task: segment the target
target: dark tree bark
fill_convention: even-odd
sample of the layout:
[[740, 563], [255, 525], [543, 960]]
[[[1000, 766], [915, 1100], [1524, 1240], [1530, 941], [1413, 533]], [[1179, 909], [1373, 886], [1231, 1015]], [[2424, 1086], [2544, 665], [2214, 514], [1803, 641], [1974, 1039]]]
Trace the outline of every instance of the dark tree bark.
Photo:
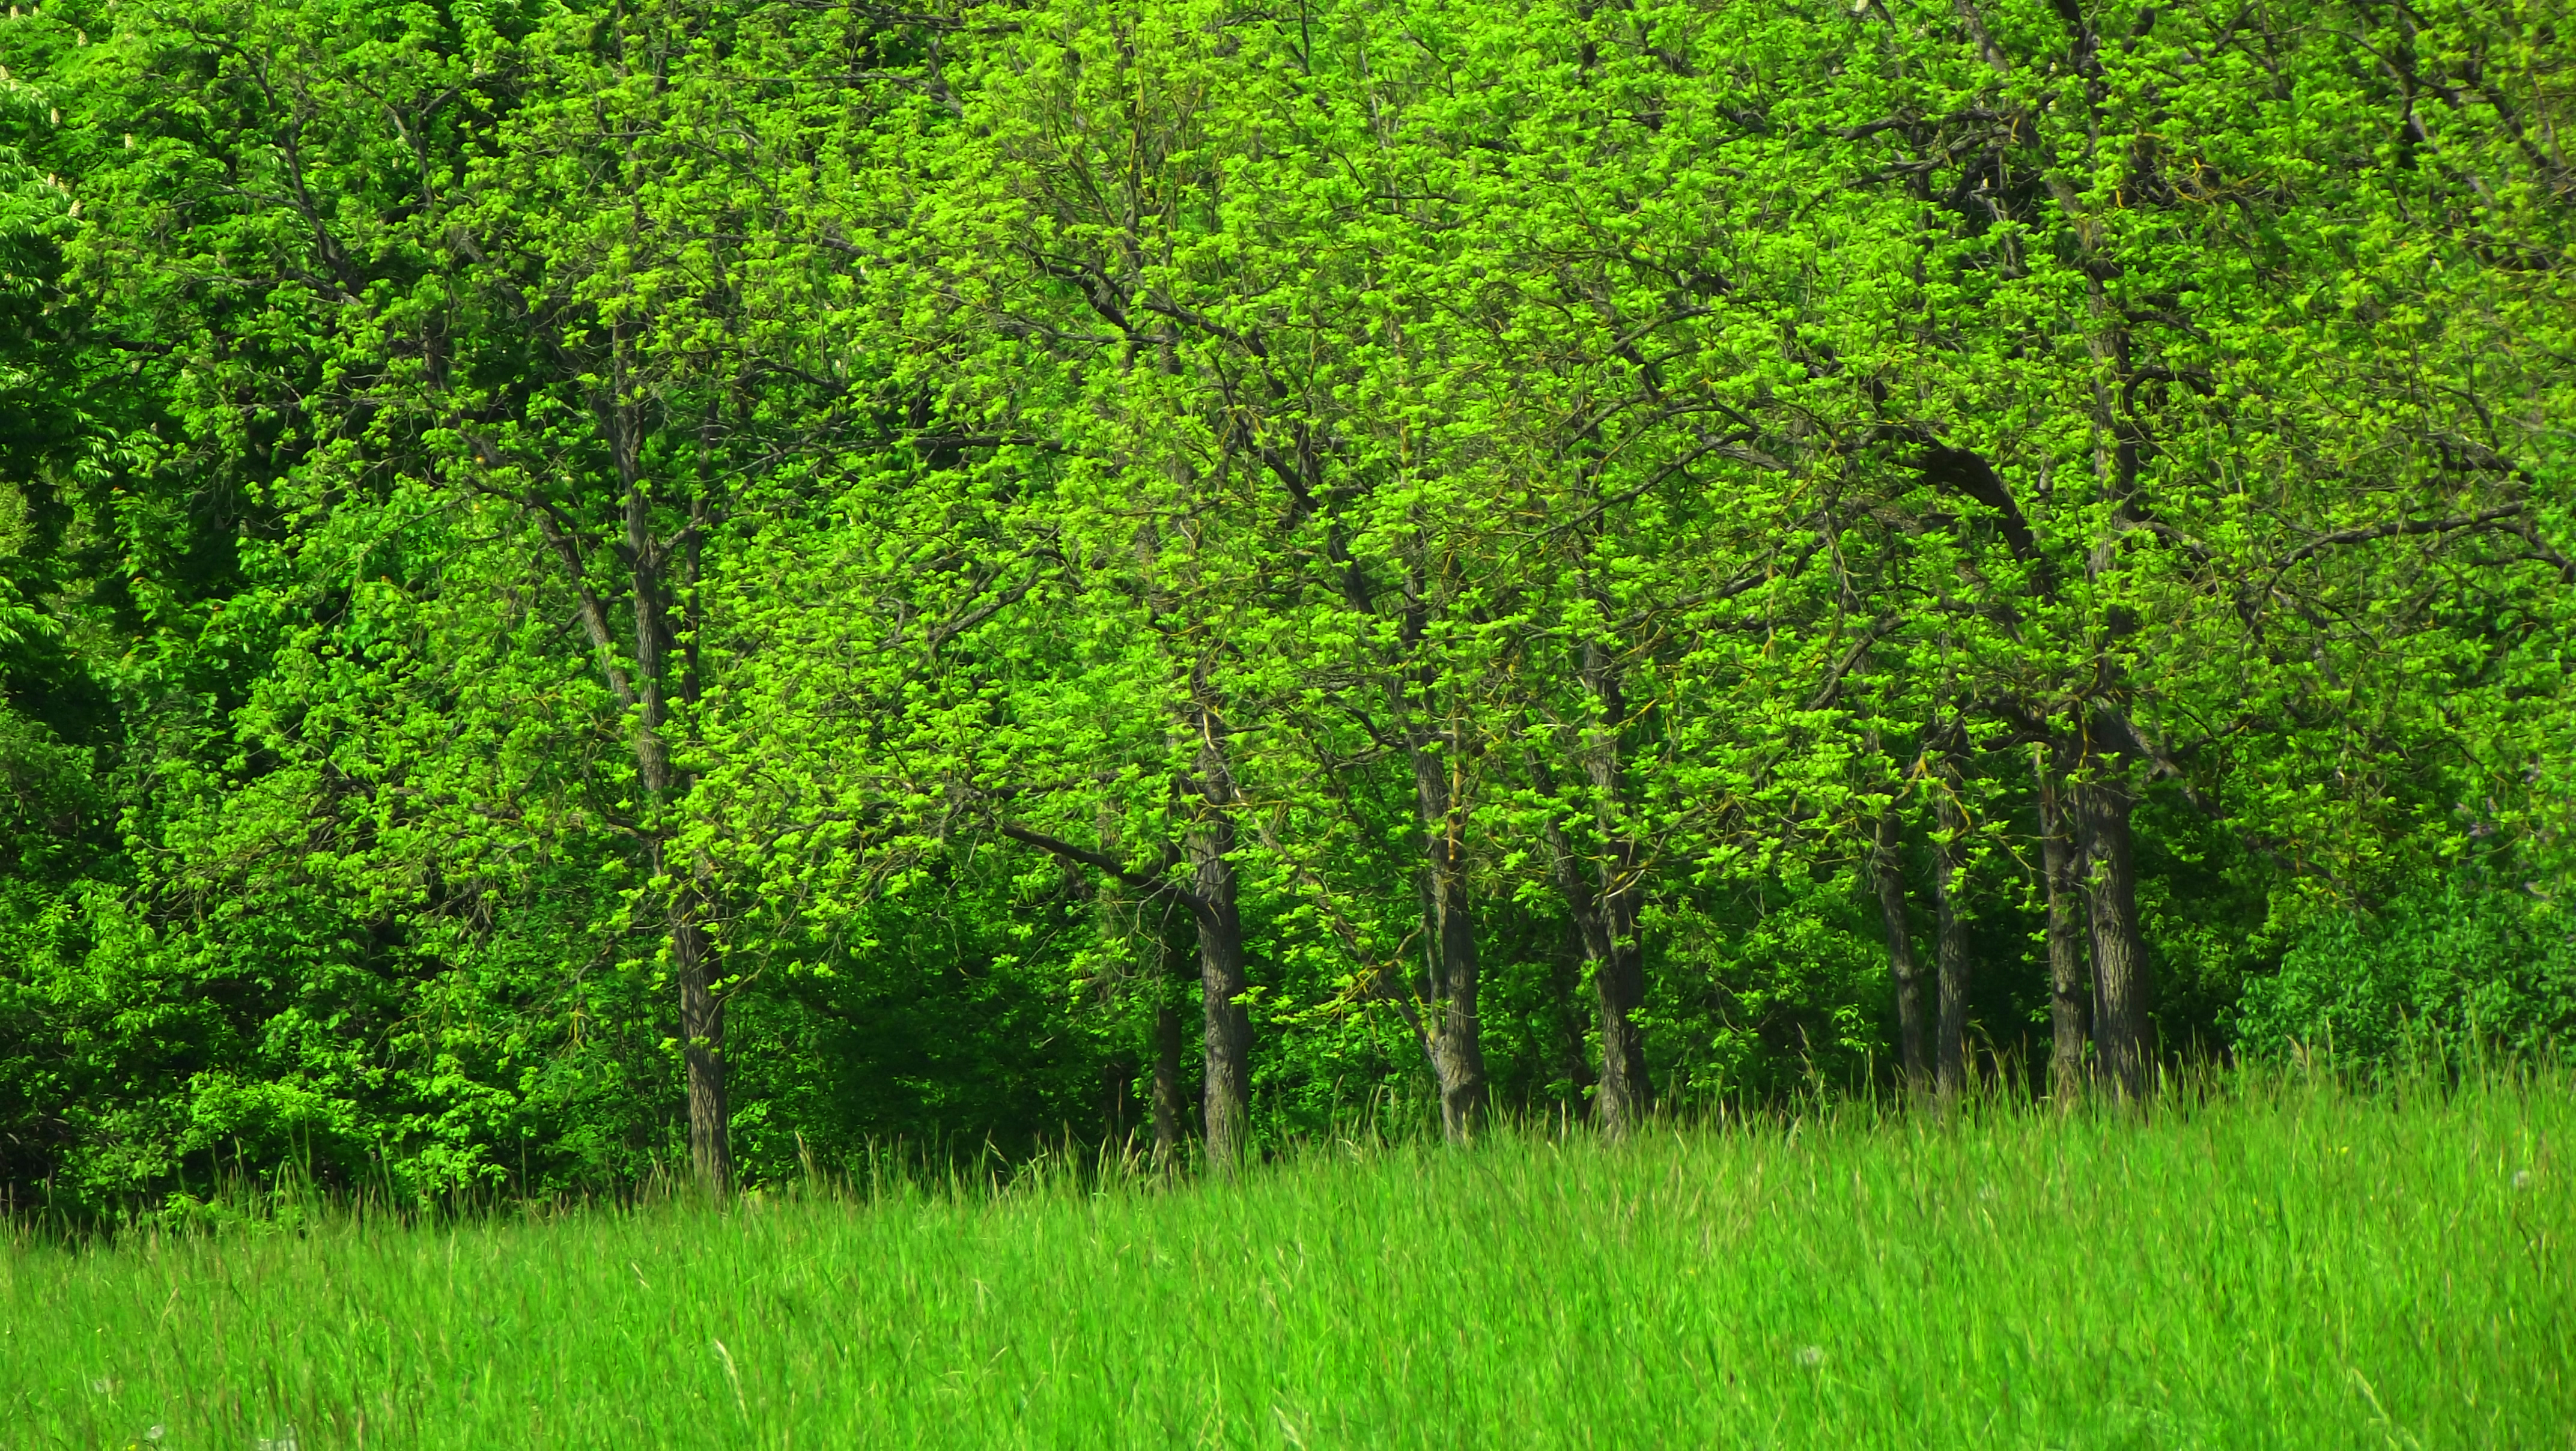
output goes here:
[[1210, 1165], [1220, 1172], [1230, 1172], [1241, 1161], [1248, 1119], [1250, 1027], [1240, 996], [1246, 990], [1246, 961], [1238, 905], [1238, 882], [1229, 856], [1235, 846], [1233, 785], [1221, 750], [1215, 745], [1213, 717], [1202, 717], [1207, 732], [1198, 762], [1201, 812], [1186, 834], [1184, 851], [1191, 865], [1201, 971], [1205, 1064], [1203, 1091], [1205, 1149]]
[[[1204, 1027], [1205, 1071], [1202, 1093], [1207, 1155], [1211, 1167], [1225, 1173], [1236, 1164], [1242, 1151], [1249, 1104], [1249, 1019], [1239, 999], [1246, 988], [1246, 954], [1241, 929], [1236, 875], [1228, 858], [1235, 846], [1234, 789], [1222, 746], [1224, 728], [1211, 711], [1193, 709], [1202, 735], [1195, 780], [1176, 784], [1194, 813], [1178, 846], [1150, 871], [1133, 871], [1116, 856], [1006, 821], [999, 826], [1002, 836], [1086, 865], [1158, 900], [1175, 901], [1189, 910], [1196, 930]], [[1187, 887], [1172, 880], [1171, 869], [1184, 862], [1191, 868]], [[1177, 1061], [1169, 1075], [1177, 1095]]]
[[2053, 735], [2035, 759], [2042, 867], [2046, 899], [2046, 946], [2050, 972], [2050, 1095], [2062, 1107], [2072, 1106], [2080, 1097], [2084, 1080], [2085, 1006], [2085, 945], [2079, 940], [2083, 877], [2063, 766], [2071, 752], [2066, 742]]
[[731, 1184], [727, 1066], [723, 1053], [726, 1003], [713, 989], [714, 956], [701, 923], [703, 908], [695, 885], [681, 889], [672, 915], [671, 938], [680, 993], [692, 1171], [701, 1191], [721, 1196]]
[[1134, 1091], [1135, 1063], [1122, 1052], [1103, 1061], [1101, 1085], [1105, 1144], [1116, 1145], [1126, 1142], [1128, 1135], [1128, 1114]]
[[1909, 1098], [1920, 1099], [1930, 1088], [1919, 968], [1911, 940], [1902, 859], [1902, 820], [1893, 798], [1880, 815], [1870, 866], [1886, 935], [1898, 1015], [1901, 1075]]
[[1973, 968], [1961, 900], [1964, 888], [1967, 822], [1956, 792], [1956, 773], [1946, 771], [1933, 784], [1938, 832], [1935, 843], [1936, 961], [1938, 1001], [1934, 1070], [1936, 1098], [1945, 1109], [1955, 1104], [1966, 1086], [1965, 1026]]
[[1159, 983], [1153, 1028], [1153, 1069], [1150, 1106], [1154, 1147], [1154, 1161], [1158, 1169], [1169, 1169], [1179, 1163], [1185, 1113], [1181, 1073], [1182, 1033], [1181, 1014], [1168, 995], [1168, 985]]
[[[577, 614], [616, 701], [635, 715], [631, 741], [643, 811], [637, 828], [649, 877], [676, 881], [665, 907], [667, 938], [678, 993], [692, 1179], [701, 1192], [722, 1196], [731, 1183], [724, 999], [715, 989], [719, 975], [716, 946], [707, 928], [715, 903], [705, 862], [671, 860], [672, 812], [695, 783], [674, 770], [667, 735], [675, 637], [687, 635], [677, 679], [684, 700], [694, 703], [700, 689], [694, 615], [698, 556], [709, 505], [703, 488], [689, 502], [690, 524], [675, 541], [656, 537], [651, 493], [641, 463], [643, 422], [638, 409], [610, 398], [599, 401], [595, 414], [619, 482], [622, 555], [633, 622], [632, 672], [618, 658], [606, 605], [586, 574], [581, 543], [565, 529], [552, 505], [532, 493], [525, 502], [575, 594]], [[687, 631], [675, 630], [675, 608], [691, 611]]]
[[1426, 953], [1431, 1003], [1423, 1027], [1440, 1097], [1444, 1135], [1454, 1143], [1473, 1137], [1485, 1106], [1487, 1086], [1479, 1026], [1479, 962], [1464, 836], [1465, 823], [1452, 789], [1448, 754], [1430, 732], [1416, 728], [1408, 740], [1425, 861], [1419, 879], [1427, 932]]
[[[1568, 908], [1584, 958], [1593, 974], [1602, 1059], [1594, 1090], [1594, 1115], [1605, 1135], [1620, 1138], [1652, 1111], [1652, 1096], [1644, 1058], [1643, 1039], [1631, 1016], [1643, 997], [1642, 955], [1636, 927], [1636, 886], [1621, 852], [1588, 870], [1558, 826], [1547, 827], [1553, 875]], [[1604, 895], [1605, 878], [1612, 891]]]
[[1595, 1018], [1581, 991], [1583, 976], [1591, 962], [1582, 927], [1569, 913], [1565, 938], [1566, 948], [1558, 971], [1551, 974], [1552, 996], [1559, 1009], [1557, 1016], [1562, 1071], [1572, 1092], [1572, 1108], [1580, 1117], [1591, 1118], [1599, 1080], [1590, 1040]]
[[[1593, 980], [1602, 1059], [1594, 1097], [1594, 1114], [1605, 1135], [1620, 1138], [1652, 1112], [1653, 1098], [1642, 1035], [1633, 1018], [1644, 998], [1643, 950], [1639, 924], [1643, 901], [1640, 845], [1626, 829], [1616, 809], [1622, 784], [1618, 731], [1626, 713], [1624, 690], [1613, 655], [1594, 640], [1583, 645], [1580, 672], [1593, 717], [1579, 732], [1568, 731], [1570, 752], [1580, 761], [1593, 801], [1594, 826], [1602, 847], [1599, 856], [1587, 864], [1559, 824], [1551, 821], [1545, 829], [1553, 878], [1567, 906]], [[1543, 763], [1532, 762], [1541, 788], [1553, 793], [1554, 784]]]
[[1596, 1096], [1596, 1111], [1602, 1129], [1613, 1138], [1623, 1137], [1653, 1113], [1654, 1098], [1646, 1060], [1644, 1036], [1633, 1015], [1644, 1003], [1644, 971], [1634, 903], [1636, 888], [1633, 869], [1622, 868], [1629, 877], [1605, 903], [1604, 920], [1606, 954], [1598, 960], [1595, 979], [1602, 1040], [1602, 1069]]
[[[712, 864], [699, 855], [688, 864], [687, 884], [680, 893], [682, 923], [673, 924], [674, 951], [688, 965], [681, 975], [684, 1030], [705, 1061], [691, 1065], [690, 1106], [693, 1166], [702, 1185], [718, 1195], [730, 1189], [728, 1065], [723, 1057], [726, 999], [713, 990], [720, 963], [705, 924], [715, 916], [716, 892]], [[699, 427], [696, 487], [687, 500], [688, 522], [675, 541], [680, 660], [678, 674], [686, 731], [696, 732], [703, 689], [700, 653], [703, 621], [700, 588], [703, 547], [717, 510], [714, 476], [716, 406], [711, 399]], [[697, 778], [684, 772], [677, 783], [681, 795], [696, 791]], [[666, 650], [673, 610], [664, 610]], [[693, 1012], [688, 999], [699, 999]]]
[[[1416, 880], [1425, 929], [1428, 1008], [1415, 1022], [1438, 1088], [1445, 1137], [1455, 1143], [1471, 1138], [1486, 1106], [1487, 1082], [1479, 1023], [1480, 971], [1466, 847], [1466, 812], [1454, 774], [1467, 744], [1456, 730], [1436, 727], [1442, 673], [1430, 657], [1433, 595], [1420, 558], [1415, 559], [1393, 610], [1381, 611], [1377, 590], [1350, 546], [1346, 525], [1336, 517], [1328, 527], [1326, 551], [1336, 570], [1345, 604], [1360, 618], [1394, 618], [1398, 647], [1378, 682], [1411, 768], [1422, 857]], [[1301, 472], [1274, 465], [1302, 499], [1322, 498], [1322, 477], [1311, 457]]]
[[1203, 672], [1192, 678], [1187, 721], [1196, 740], [1195, 779], [1188, 784], [1192, 819], [1182, 842], [1194, 885], [1186, 900], [1196, 921], [1199, 948], [1204, 1045], [1203, 1112], [1205, 1152], [1210, 1166], [1222, 1174], [1238, 1167], [1246, 1147], [1250, 1093], [1250, 1024], [1241, 997], [1247, 988], [1246, 955], [1238, 904], [1239, 884], [1230, 856], [1238, 844], [1234, 811], [1240, 803], [1226, 749], [1228, 728], [1212, 701]]
[[[1416, 879], [1424, 917], [1429, 1006], [1419, 1025], [1440, 1098], [1444, 1136], [1461, 1143], [1473, 1137], [1486, 1106], [1487, 1080], [1480, 1033], [1480, 971], [1466, 839], [1466, 803], [1459, 798], [1457, 773], [1466, 744], [1455, 731], [1435, 728], [1441, 682], [1439, 668], [1428, 661], [1430, 613], [1426, 583], [1418, 568], [1408, 583], [1397, 619], [1404, 666], [1389, 671], [1382, 682], [1390, 713], [1400, 722], [1412, 779], [1423, 860]], [[1345, 598], [1361, 614], [1376, 612], [1362, 570], [1344, 554]]]
[[1643, 951], [1639, 927], [1643, 882], [1638, 845], [1619, 818], [1617, 808], [1621, 786], [1619, 732], [1628, 711], [1616, 659], [1596, 640], [1585, 641], [1581, 673], [1594, 709], [1582, 755], [1605, 851], [1596, 867], [1593, 920], [1598, 941], [1586, 941], [1594, 953], [1596, 994], [1602, 1042], [1602, 1069], [1595, 1105], [1602, 1128], [1617, 1138], [1652, 1111], [1653, 1095], [1647, 1072], [1643, 1037], [1633, 1018], [1644, 997]]
[[2076, 795], [2087, 866], [2086, 903], [2089, 918], [2095, 995], [2094, 1039], [2097, 1062], [2104, 1083], [2121, 1101], [2141, 1101], [2151, 1088], [2153, 1069], [2150, 970], [2137, 920], [2131, 826], [2134, 799], [2109, 762], [2096, 760]]
[[[1428, 1007], [1415, 1022], [1439, 1092], [1444, 1133], [1451, 1143], [1471, 1139], [1484, 1111], [1488, 1087], [1479, 1022], [1480, 974], [1466, 840], [1466, 803], [1459, 798], [1457, 770], [1467, 743], [1456, 729], [1438, 726], [1441, 671], [1431, 657], [1432, 591], [1421, 559], [1415, 558], [1393, 609], [1383, 610], [1368, 573], [1351, 550], [1346, 525], [1336, 517], [1328, 527], [1326, 551], [1337, 572], [1343, 600], [1356, 616], [1394, 620], [1398, 646], [1377, 681], [1395, 729], [1386, 740], [1400, 736], [1412, 774], [1422, 860], [1416, 875], [1424, 925]], [[1311, 458], [1301, 470], [1272, 465], [1302, 498], [1322, 498], [1322, 478]]]
[[[1234, 813], [1239, 803], [1226, 746], [1228, 732], [1205, 658], [1191, 659], [1177, 649], [1162, 588], [1154, 581], [1164, 545], [1160, 529], [1149, 523], [1139, 527], [1134, 543], [1154, 627], [1165, 638], [1167, 658], [1187, 668], [1187, 695], [1180, 705], [1178, 727], [1184, 732], [1196, 775], [1180, 784], [1189, 819], [1179, 853], [1190, 869], [1191, 887], [1174, 894], [1191, 912], [1197, 929], [1202, 1005], [1204, 1066], [1202, 1101], [1205, 1150], [1210, 1167], [1228, 1173], [1240, 1162], [1248, 1123], [1250, 1025], [1240, 999], [1247, 986], [1246, 953], [1239, 914], [1237, 877], [1230, 859], [1238, 841]], [[1094, 864], [1125, 874], [1115, 862]]]
[[[2067, 794], [2086, 867], [2085, 898], [2092, 952], [2097, 1070], [2116, 1096], [2133, 1101], [2145, 1092], [2151, 1064], [2149, 972], [2136, 920], [2127, 791], [2098, 760], [2087, 761], [2089, 780]], [[2096, 478], [2120, 520], [2134, 522], [2142, 518], [2138, 496], [2145, 435], [2118, 402], [2137, 376], [2126, 318], [2106, 285], [2118, 270], [2097, 252], [2100, 232], [2091, 225], [2087, 207], [2067, 180], [2050, 169], [2047, 185], [2053, 199], [2073, 223], [2092, 322], [2083, 339], [2095, 367], [2091, 413]], [[2100, 37], [2082, 7], [2064, 4], [2069, 68], [2084, 84], [2073, 93], [2087, 111], [2086, 135], [2097, 142], [2102, 132]], [[1992, 70], [2007, 75], [2011, 67], [1971, 0], [1958, 0], [1958, 11]], [[2094, 549], [2086, 571], [2097, 579], [2117, 556], [2107, 545]], [[2088, 140], [2076, 169], [2094, 164], [2094, 144]], [[2053, 997], [2056, 961], [2052, 951]]]

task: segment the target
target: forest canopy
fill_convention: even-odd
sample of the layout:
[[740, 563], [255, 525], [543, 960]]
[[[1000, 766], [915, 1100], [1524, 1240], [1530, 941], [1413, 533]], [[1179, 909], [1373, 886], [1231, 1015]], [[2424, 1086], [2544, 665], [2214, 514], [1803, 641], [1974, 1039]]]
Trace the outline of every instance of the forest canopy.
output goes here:
[[10, 1199], [91, 1210], [184, 1203], [231, 1174], [287, 1171], [406, 1196], [767, 1182], [891, 1143], [1016, 1155], [1069, 1140], [1232, 1164], [1371, 1114], [1469, 1136], [1497, 1113], [1599, 1124], [1822, 1086], [1944, 1103], [1979, 1088], [2121, 1102], [2193, 1060], [2456, 1042], [2534, 1050], [2575, 1026], [2576, 590], [2576, 39], [2564, 0], [1829, 0], [963, 0], [906, 8], [852, 0], [21, 0], [0, 23], [0, 1168]]

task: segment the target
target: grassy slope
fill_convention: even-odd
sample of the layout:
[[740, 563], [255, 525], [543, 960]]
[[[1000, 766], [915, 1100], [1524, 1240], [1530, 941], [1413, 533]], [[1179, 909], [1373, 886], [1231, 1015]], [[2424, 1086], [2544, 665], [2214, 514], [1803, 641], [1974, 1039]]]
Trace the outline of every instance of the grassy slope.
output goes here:
[[23, 1246], [0, 1262], [0, 1445], [124, 1447], [159, 1422], [163, 1447], [248, 1449], [292, 1423], [301, 1451], [327, 1446], [1559, 1446], [2576, 1446], [2576, 1102], [2558, 1081], [2393, 1104], [2293, 1088], [2128, 1123], [1993, 1111], [1949, 1132], [1843, 1114], [1762, 1128], [1665, 1133], [1624, 1149], [1515, 1139], [1460, 1153], [1378, 1150], [1265, 1171], [1238, 1185], [1086, 1195], [1064, 1188], [714, 1213], [602, 1214], [435, 1231], [326, 1227], [311, 1234], [180, 1237], [81, 1254]]

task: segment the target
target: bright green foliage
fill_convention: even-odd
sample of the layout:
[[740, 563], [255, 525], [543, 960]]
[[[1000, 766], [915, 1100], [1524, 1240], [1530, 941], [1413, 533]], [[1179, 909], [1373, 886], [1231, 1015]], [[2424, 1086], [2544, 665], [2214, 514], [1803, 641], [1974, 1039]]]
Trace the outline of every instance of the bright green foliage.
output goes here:
[[2574, 1098], [2553, 1078], [2367, 1101], [2317, 1087], [2250, 1085], [2144, 1123], [2018, 1109], [1981, 1113], [1949, 1132], [1846, 1109], [1604, 1147], [1595, 1139], [1509, 1139], [1470, 1156], [1379, 1146], [1317, 1155], [1230, 1186], [1089, 1185], [1052, 1160], [998, 1190], [748, 1202], [730, 1214], [594, 1211], [423, 1228], [342, 1220], [141, 1237], [113, 1249], [14, 1248], [0, 1264], [0, 1376], [17, 1389], [0, 1427], [26, 1447], [226, 1444], [294, 1434], [298, 1444], [511, 1445], [787, 1446], [1506, 1445], [2207, 1446], [2548, 1445], [2563, 1435], [2576, 1314], [2564, 1258], [2576, 1211], [2565, 1155]]
[[2543, 968], [2566, 930], [2575, 313], [2565, 5], [1829, 3], [1344, 0], [1275, 14], [1206, 0], [873, 7], [50, 0], [0, 26], [0, 1163], [14, 1192], [87, 1208], [183, 1201], [229, 1164], [428, 1195], [469, 1184], [544, 1192], [727, 1171], [683, 1106], [712, 1115], [752, 1183], [892, 1137], [1003, 1149], [1138, 1132], [1173, 1017], [1197, 1018], [1191, 902], [1222, 876], [1241, 932], [1256, 1138], [1274, 1147], [1372, 1112], [1590, 1112], [1622, 1021], [1668, 1106], [1885, 1078], [1900, 1039], [1880, 885], [1974, 972], [1954, 1022], [1981, 1073], [2042, 1079], [2051, 1002], [2037, 843], [2041, 777], [2087, 805], [2093, 957], [2143, 941], [2144, 1053], [2382, 1033], [2395, 1009], [2467, 1021], [2451, 980], [2391, 966], [2369, 917], [2477, 864], [2478, 1022], [2532, 1040], [2564, 1023]]

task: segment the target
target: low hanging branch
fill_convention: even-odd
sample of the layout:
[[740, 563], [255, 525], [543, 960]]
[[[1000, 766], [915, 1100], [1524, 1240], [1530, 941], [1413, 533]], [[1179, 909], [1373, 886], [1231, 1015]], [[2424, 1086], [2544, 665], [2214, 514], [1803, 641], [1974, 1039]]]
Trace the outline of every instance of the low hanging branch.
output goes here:
[[996, 828], [1004, 837], [1090, 867], [1144, 894], [1178, 900], [1196, 915], [1205, 916], [1214, 909], [1207, 900], [1164, 875], [1180, 860], [1178, 851], [1167, 846], [1163, 860], [1152, 874], [1138, 873], [1111, 855], [1006, 821]]

